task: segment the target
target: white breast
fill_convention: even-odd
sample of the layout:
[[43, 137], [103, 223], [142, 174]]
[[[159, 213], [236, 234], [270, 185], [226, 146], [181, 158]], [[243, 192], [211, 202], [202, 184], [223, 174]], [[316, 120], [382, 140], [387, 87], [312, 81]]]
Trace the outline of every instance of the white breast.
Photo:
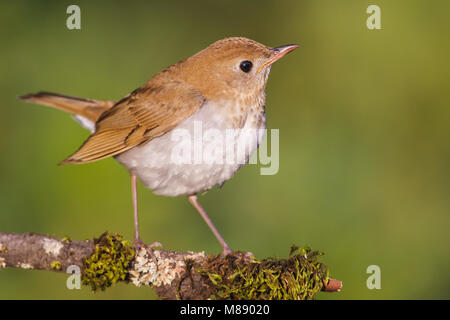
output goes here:
[[201, 109], [178, 125], [176, 129], [141, 145], [133, 148], [117, 156], [116, 159], [138, 177], [146, 186], [157, 194], [168, 196], [190, 195], [209, 190], [217, 184], [221, 185], [233, 176], [238, 169], [248, 162], [251, 155], [257, 148], [264, 134], [265, 120], [263, 107], [245, 108], [241, 129], [232, 131], [230, 126], [223, 120], [228, 117], [225, 110], [231, 110], [234, 106], [225, 107], [206, 103]]

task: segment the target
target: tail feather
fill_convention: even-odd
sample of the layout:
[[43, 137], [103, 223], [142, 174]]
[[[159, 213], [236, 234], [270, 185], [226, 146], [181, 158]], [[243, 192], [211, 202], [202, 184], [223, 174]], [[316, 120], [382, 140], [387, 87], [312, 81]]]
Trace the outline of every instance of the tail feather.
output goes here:
[[114, 101], [107, 101], [91, 99], [80, 98], [64, 95], [47, 92], [40, 92], [33, 94], [29, 94], [19, 97], [22, 100], [43, 105], [52, 107], [74, 114], [74, 115], [83, 117], [95, 123], [104, 111], [105, 111], [112, 107], [115, 103]]

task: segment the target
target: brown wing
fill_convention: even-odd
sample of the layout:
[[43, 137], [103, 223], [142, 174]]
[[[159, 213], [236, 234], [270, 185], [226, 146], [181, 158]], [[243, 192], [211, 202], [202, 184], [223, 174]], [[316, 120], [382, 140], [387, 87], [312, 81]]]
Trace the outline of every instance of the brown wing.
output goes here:
[[62, 164], [73, 163], [85, 163], [95, 161], [116, 155], [142, 143], [148, 141], [169, 131], [182, 121], [192, 115], [202, 106], [204, 99], [200, 92], [192, 86], [180, 81], [170, 81], [160, 85], [149, 83], [120, 101], [110, 109], [103, 113], [96, 123], [96, 132], [90, 136], [77, 152], [62, 162]]

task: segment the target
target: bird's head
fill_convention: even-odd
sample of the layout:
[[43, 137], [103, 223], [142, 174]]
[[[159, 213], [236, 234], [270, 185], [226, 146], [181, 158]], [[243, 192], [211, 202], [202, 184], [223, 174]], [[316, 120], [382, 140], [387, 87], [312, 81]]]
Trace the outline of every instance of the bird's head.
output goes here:
[[297, 48], [299, 46], [294, 44], [271, 48], [250, 39], [238, 37], [219, 40], [190, 58], [180, 63], [186, 81], [199, 89], [206, 98], [229, 98], [235, 96], [253, 96], [264, 95], [264, 90], [272, 64], [280, 59], [288, 53]]

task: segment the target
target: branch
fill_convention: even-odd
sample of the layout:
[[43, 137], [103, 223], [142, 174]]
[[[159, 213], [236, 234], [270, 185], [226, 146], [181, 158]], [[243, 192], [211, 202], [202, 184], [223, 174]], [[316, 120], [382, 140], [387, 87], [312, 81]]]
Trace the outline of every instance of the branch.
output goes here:
[[32, 233], [21, 234], [0, 232], [0, 268], [9, 267], [66, 272], [69, 266], [76, 265], [82, 270], [82, 284], [90, 285], [93, 290], [103, 289], [119, 281], [126, 281], [137, 286], [150, 285], [161, 299], [208, 299], [212, 297], [218, 299], [304, 299], [313, 298], [318, 291], [336, 292], [342, 288], [342, 282], [328, 278], [328, 269], [316, 258], [321, 254], [310, 250], [293, 247], [289, 259], [270, 259], [258, 260], [243, 252], [234, 252], [226, 257], [207, 255], [203, 252], [177, 252], [166, 250], [154, 250], [154, 257], [143, 247], [137, 254], [121, 236], [104, 233], [97, 239], [80, 242]]

